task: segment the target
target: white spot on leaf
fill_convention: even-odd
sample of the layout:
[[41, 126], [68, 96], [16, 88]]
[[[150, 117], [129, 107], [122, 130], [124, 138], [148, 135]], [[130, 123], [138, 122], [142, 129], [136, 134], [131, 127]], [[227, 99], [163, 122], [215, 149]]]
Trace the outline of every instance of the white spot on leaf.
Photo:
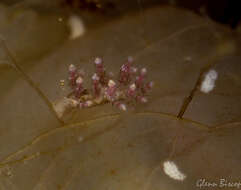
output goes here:
[[70, 28], [70, 37], [68, 38], [72, 39], [75, 39], [83, 35], [84, 35], [84, 34], [86, 31], [84, 24], [81, 18], [77, 16], [73, 15], [72, 17], [71, 15], [68, 21], [68, 24]]
[[183, 181], [186, 177], [186, 175], [181, 172], [178, 168], [174, 162], [170, 161], [165, 161], [163, 165], [163, 167], [165, 174], [169, 176], [171, 178], [176, 180]]
[[214, 70], [210, 70], [205, 76], [205, 77], [201, 85], [201, 86], [200, 90], [205, 93], [210, 93], [208, 92], [212, 91], [215, 86], [215, 82], [218, 76], [218, 73]]

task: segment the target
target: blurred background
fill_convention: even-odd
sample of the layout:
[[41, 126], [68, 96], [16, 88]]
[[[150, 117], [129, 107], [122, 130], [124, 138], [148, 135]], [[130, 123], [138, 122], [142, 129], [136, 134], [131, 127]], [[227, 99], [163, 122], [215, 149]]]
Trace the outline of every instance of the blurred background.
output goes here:
[[208, 16], [214, 20], [221, 23], [228, 25], [233, 28], [236, 28], [240, 20], [241, 16], [239, 1], [235, 0], [50, 0], [52, 1], [44, 0], [2, 0], [1, 2], [2, 4], [18, 6], [23, 5], [33, 6], [34, 7], [44, 9], [51, 9], [57, 11], [62, 11], [68, 9], [68, 11], [74, 11], [76, 12], [85, 10], [98, 12], [107, 16], [119, 15], [126, 11], [134, 11], [132, 10], [140, 11], [140, 9], [159, 4], [176, 6], [192, 10], [196, 13], [204, 16]]

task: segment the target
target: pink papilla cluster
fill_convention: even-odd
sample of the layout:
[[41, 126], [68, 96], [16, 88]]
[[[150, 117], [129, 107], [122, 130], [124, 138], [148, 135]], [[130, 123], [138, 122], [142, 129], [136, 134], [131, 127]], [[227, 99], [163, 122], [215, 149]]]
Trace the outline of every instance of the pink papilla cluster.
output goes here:
[[139, 70], [136, 67], [132, 66], [133, 58], [129, 57], [125, 64], [122, 65], [120, 69], [119, 74], [115, 80], [112, 73], [107, 73], [105, 68], [103, 64], [103, 60], [99, 57], [94, 60], [95, 72], [92, 76], [92, 88], [88, 89], [84, 87], [84, 79], [85, 75], [83, 71], [77, 69], [77, 67], [72, 64], [69, 67], [69, 83], [72, 90], [71, 94], [72, 98], [73, 98], [79, 102], [79, 107], [82, 108], [92, 107], [93, 106], [106, 103], [110, 103], [115, 106], [121, 110], [126, 111], [127, 109], [127, 105], [132, 105], [136, 103], [145, 103], [148, 101], [146, 96], [153, 86], [153, 82], [146, 82], [147, 71], [146, 67]]

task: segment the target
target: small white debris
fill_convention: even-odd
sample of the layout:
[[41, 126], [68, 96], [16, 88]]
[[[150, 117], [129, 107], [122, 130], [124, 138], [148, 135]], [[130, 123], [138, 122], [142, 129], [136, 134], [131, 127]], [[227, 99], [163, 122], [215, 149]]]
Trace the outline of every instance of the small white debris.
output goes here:
[[181, 172], [178, 168], [174, 162], [170, 161], [165, 161], [163, 165], [163, 169], [165, 173], [166, 174], [171, 178], [175, 179], [176, 180], [183, 181], [186, 177], [186, 175]]
[[59, 22], [62, 22], [63, 20], [62, 16], [61, 18], [60, 16], [58, 19]]
[[73, 16], [70, 16], [68, 20], [68, 24], [70, 28], [70, 37], [68, 37], [72, 40], [77, 38], [85, 34], [86, 30], [83, 22], [81, 18], [75, 15], [71, 15]]
[[119, 107], [120, 110], [125, 111], [127, 110], [126, 105], [124, 104], [120, 104]]
[[215, 82], [218, 76], [218, 73], [214, 70], [210, 70], [205, 76], [205, 77], [201, 85], [200, 90], [205, 93], [210, 93], [208, 92], [212, 91], [215, 86]]
[[85, 139], [81, 136], [79, 136], [78, 139], [79, 142], [81, 142]]
[[70, 98], [65, 97], [59, 100], [54, 103], [53, 102], [53, 107], [59, 118], [63, 118], [62, 117], [67, 110], [71, 108], [78, 107], [76, 106], [80, 103], [79, 102], [75, 100]]

